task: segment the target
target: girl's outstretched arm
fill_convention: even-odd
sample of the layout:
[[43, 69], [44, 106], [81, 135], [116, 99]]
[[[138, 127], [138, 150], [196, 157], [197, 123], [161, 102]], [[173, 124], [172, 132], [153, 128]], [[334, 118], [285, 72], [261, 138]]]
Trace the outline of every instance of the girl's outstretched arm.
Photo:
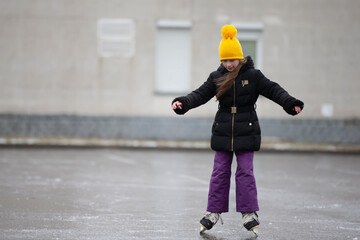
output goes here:
[[199, 106], [208, 102], [211, 98], [215, 96], [216, 92], [216, 85], [214, 82], [214, 77], [216, 72], [212, 72], [214, 73], [211, 73], [206, 82], [205, 82], [197, 89], [193, 91], [185, 96], [178, 97], [173, 100], [172, 103], [172, 108], [176, 113], [181, 115], [184, 114], [191, 109]]
[[271, 81], [267, 78], [258, 70], [257, 74], [258, 84], [258, 90], [260, 94], [268, 98], [282, 106], [285, 111], [289, 114], [292, 115], [296, 115], [300, 113], [304, 107], [304, 103], [300, 100], [293, 97], [284, 89], [277, 83], [272, 81]]

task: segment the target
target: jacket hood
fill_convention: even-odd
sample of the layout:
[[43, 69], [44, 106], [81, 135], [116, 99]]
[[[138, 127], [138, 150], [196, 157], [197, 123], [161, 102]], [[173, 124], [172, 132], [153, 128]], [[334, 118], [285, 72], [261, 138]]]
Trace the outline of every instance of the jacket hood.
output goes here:
[[[248, 56], [244, 59], [246, 59], [246, 63], [242, 66], [239, 72], [240, 73], [247, 71], [249, 69], [254, 69], [254, 63], [251, 57], [252, 56]], [[217, 70], [218, 71], [223, 74], [227, 73], [228, 71], [223, 65], [222, 63], [221, 63]]]

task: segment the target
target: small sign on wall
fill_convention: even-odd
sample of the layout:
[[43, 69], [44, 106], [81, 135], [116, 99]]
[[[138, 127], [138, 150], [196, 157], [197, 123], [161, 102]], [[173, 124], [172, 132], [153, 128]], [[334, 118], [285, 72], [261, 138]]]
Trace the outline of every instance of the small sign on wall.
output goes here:
[[98, 52], [101, 57], [115, 57], [117, 56], [130, 57], [134, 56], [135, 52], [135, 22], [131, 19], [98, 19]]

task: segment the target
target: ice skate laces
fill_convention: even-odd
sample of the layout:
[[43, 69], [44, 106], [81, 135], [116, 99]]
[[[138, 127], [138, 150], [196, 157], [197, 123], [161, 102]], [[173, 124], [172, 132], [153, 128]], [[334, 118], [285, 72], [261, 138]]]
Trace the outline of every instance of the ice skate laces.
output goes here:
[[245, 224], [254, 220], [259, 223], [258, 218], [255, 212], [251, 212], [249, 213], [243, 213], [243, 217], [242, 218], [244, 226]]
[[218, 222], [219, 218], [222, 225], [223, 224], [223, 220], [221, 216], [221, 213], [218, 213], [206, 212], [204, 218], [210, 220], [214, 225]]

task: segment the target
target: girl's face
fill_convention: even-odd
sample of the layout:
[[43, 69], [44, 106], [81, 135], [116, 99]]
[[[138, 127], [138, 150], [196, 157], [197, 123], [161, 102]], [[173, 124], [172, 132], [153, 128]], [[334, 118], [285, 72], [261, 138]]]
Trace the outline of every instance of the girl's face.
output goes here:
[[234, 70], [240, 63], [240, 60], [238, 59], [230, 59], [228, 60], [223, 60], [221, 61], [224, 67], [230, 72]]

